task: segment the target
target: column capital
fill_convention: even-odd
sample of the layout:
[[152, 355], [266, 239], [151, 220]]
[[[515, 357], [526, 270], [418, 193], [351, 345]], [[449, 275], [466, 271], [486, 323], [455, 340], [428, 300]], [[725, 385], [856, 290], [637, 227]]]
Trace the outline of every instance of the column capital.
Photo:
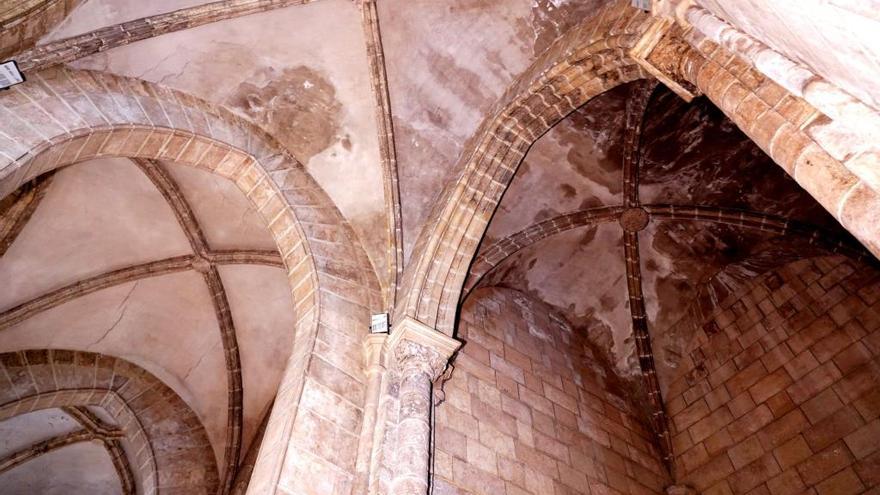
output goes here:
[[690, 102], [693, 98], [702, 94], [700, 90], [688, 79], [686, 67], [694, 56], [694, 50], [684, 38], [685, 30], [672, 19], [668, 17], [657, 17], [629, 51], [629, 56], [647, 72], [653, 76], [686, 101]]
[[385, 354], [386, 360], [390, 360], [392, 365], [403, 368], [416, 366], [431, 376], [432, 380], [437, 378], [445, 369], [449, 360], [462, 343], [410, 317], [406, 317], [398, 323], [394, 325], [390, 336], [385, 342]]
[[384, 368], [383, 353], [388, 336], [382, 332], [375, 334], [368, 334], [364, 339], [362, 350], [363, 354], [363, 358], [364, 368], [367, 374], [370, 374], [379, 371]]

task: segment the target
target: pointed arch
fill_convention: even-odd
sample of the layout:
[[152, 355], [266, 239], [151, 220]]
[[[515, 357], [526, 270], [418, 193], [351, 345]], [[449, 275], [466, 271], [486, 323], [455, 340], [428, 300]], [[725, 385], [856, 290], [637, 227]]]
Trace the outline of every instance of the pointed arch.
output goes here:
[[448, 334], [452, 334], [460, 293], [472, 258], [494, 212], [530, 146], [559, 121], [594, 97], [618, 85], [645, 77], [644, 70], [627, 54], [650, 23], [650, 17], [627, 2], [617, 0], [606, 5], [596, 16], [581, 23], [560, 38], [520, 77], [511, 85], [469, 142], [457, 167], [458, 175], [448, 184], [432, 212], [415, 245], [410, 264], [405, 271], [395, 314], [395, 322], [408, 316]]
[[[371, 307], [379, 308], [380, 295], [377, 281], [364, 252], [346, 221], [326, 194], [301, 165], [276, 140], [246, 120], [226, 110], [180, 92], [140, 80], [95, 72], [55, 68], [31, 75], [30, 80], [0, 96], [0, 198], [7, 195], [29, 179], [57, 168], [95, 158], [111, 156], [169, 161], [208, 170], [234, 182], [262, 216], [277, 245], [287, 271], [296, 315], [294, 344], [284, 374], [253, 481], [252, 491], [272, 494], [288, 480], [298, 479], [296, 458], [314, 458], [342, 483], [354, 476], [354, 459], [322, 455], [326, 445], [315, 445], [298, 424], [315, 416], [338, 418], [323, 403], [300, 404], [304, 390], [332, 390], [339, 374], [351, 383], [350, 393], [345, 397], [354, 409], [361, 408], [363, 379], [358, 356], [360, 332], [366, 333]], [[346, 433], [359, 431], [360, 416], [353, 414], [354, 425], [340, 419], [325, 426], [336, 433], [330, 449], [341, 452], [348, 450]]]

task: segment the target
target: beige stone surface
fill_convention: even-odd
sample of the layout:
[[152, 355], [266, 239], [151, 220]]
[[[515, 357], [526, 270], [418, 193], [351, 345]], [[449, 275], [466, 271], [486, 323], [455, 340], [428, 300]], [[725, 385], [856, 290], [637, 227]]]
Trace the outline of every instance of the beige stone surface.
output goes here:
[[84, 278], [138, 263], [190, 253], [186, 239], [177, 224], [171, 210], [150, 182], [130, 161], [122, 159], [103, 159], [61, 170], [43, 204], [5, 256], [0, 261], [0, 276], [7, 290], [0, 291], [0, 307], [8, 308], [49, 291]]
[[[877, 81], [880, 74], [880, 43], [876, 35], [880, 20], [877, 1], [857, 2], [824, 2], [817, 0], [796, 3], [786, 2], [777, 2], [770, 4], [754, 0], [739, 2], [723, 2], [716, 0], [701, 0], [698, 2], [720, 17], [794, 60], [804, 64], [823, 77], [876, 109], [880, 109], [880, 86]], [[829, 46], [835, 47], [835, 51], [828, 51]]]
[[119, 480], [105, 449], [100, 444], [82, 443], [69, 446], [57, 451], [46, 454], [20, 467], [0, 475], [0, 482], [4, 488], [4, 492], [13, 495], [27, 495], [35, 493], [50, 495], [79, 494], [112, 495], [120, 493]]
[[65, 19], [42, 39], [41, 43], [57, 40], [91, 31], [105, 26], [125, 22], [152, 15], [173, 11], [179, 9], [208, 3], [208, 0], [154, 0], [146, 2], [135, 0], [84, 0]]
[[199, 274], [188, 272], [133, 282], [83, 297], [34, 317], [4, 332], [0, 348], [4, 352], [35, 348], [80, 349], [122, 357], [150, 371], [177, 392], [197, 413], [207, 429], [219, 461], [223, 453], [226, 418], [226, 389], [224, 363], [218, 328], [207, 292]]
[[[353, 226], [379, 273], [384, 273], [386, 246], [389, 238], [385, 228], [385, 201], [374, 109], [359, 11], [349, 0], [323, 0], [313, 4], [286, 8], [208, 25], [144, 41], [81, 60], [75, 66], [136, 77], [184, 91], [213, 102], [224, 104], [279, 137], [281, 142], [307, 169]], [[177, 46], [186, 46], [188, 50], [176, 50]]]
[[[0, 19], [19, 16], [0, 36], [0, 50], [18, 51], [29, 82], [0, 93], [0, 349], [0, 380], [0, 472], [18, 447], [36, 454], [70, 430], [73, 417], [98, 436], [125, 435], [103, 451], [81, 441], [0, 474], [14, 493], [120, 493], [152, 493], [153, 484], [179, 483], [189, 493], [361, 495], [371, 487], [383, 495], [655, 493], [686, 484], [708, 493], [872, 493], [878, 486], [877, 306], [878, 200], [876, 1], [741, 2], [697, 0], [677, 17], [698, 27], [660, 21], [623, 0], [322, 0], [318, 1], [230, 0], [208, 4], [203, 0], [0, 0]], [[383, 363], [365, 372], [362, 352], [371, 314], [391, 311], [391, 328], [421, 328], [426, 341], [392, 333]], [[447, 370], [447, 353], [430, 350], [438, 341], [464, 343]], [[130, 461], [134, 476], [115, 475], [109, 459]], [[684, 101], [664, 85], [706, 97]], [[58, 405], [89, 404], [61, 414]], [[26, 47], [49, 29], [39, 48]]]

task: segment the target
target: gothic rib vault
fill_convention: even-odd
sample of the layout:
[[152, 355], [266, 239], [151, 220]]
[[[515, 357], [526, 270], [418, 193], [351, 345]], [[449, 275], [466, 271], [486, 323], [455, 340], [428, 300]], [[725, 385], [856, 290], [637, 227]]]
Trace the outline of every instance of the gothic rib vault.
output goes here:
[[[16, 62], [28, 80], [0, 93], [0, 485], [11, 493], [423, 494], [714, 493], [872, 493], [880, 487], [880, 367], [880, 234], [877, 218], [880, 205], [877, 2], [815, 1], [796, 8], [754, 1], [654, 0], [643, 10], [621, 0], [220, 0], [29, 0], [0, 2], [0, 55]], [[389, 314], [391, 334], [369, 334], [371, 314]]]

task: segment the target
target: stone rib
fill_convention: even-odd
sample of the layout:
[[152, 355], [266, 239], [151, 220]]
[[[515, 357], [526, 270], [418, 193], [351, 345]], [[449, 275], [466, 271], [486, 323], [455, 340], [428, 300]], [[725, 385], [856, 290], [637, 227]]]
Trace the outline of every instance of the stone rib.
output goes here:
[[383, 285], [385, 307], [393, 308], [396, 303], [397, 287], [401, 279], [403, 268], [402, 212], [401, 207], [397, 158], [385, 61], [378, 16], [376, 0], [364, 0], [361, 5], [363, 21], [363, 26], [371, 75], [371, 83], [376, 105], [376, 119], [379, 132], [379, 146], [384, 178], [386, 211], [389, 230], [392, 234], [387, 255], [389, 278]]
[[227, 433], [224, 459], [225, 463], [221, 478], [222, 493], [228, 493], [232, 488], [241, 454], [243, 425], [243, 392], [240, 354], [231, 310], [222, 280], [216, 265], [211, 262], [210, 251], [206, 238], [190, 205], [169, 173], [155, 160], [133, 158], [132, 160], [151, 181], [168, 203], [196, 255], [192, 266], [202, 274], [210, 293], [212, 303], [220, 331], [227, 371], [228, 412], [227, 417]]
[[247, 264], [256, 265], [263, 265], [272, 267], [283, 268], [284, 263], [281, 257], [276, 251], [262, 250], [220, 250], [207, 252], [206, 259], [211, 263], [217, 265]]
[[[843, 254], [855, 260], [871, 259], [870, 254], [860, 245], [837, 238], [834, 233], [809, 224], [790, 220], [783, 217], [763, 213], [710, 206], [686, 205], [656, 205], [641, 205], [650, 217], [660, 219], [702, 221], [718, 223], [783, 235], [792, 235], [807, 239], [811, 243], [831, 252]], [[616, 221], [625, 208], [621, 206], [610, 206], [585, 209], [563, 214], [530, 226], [498, 241], [480, 251], [473, 264], [463, 291], [463, 299], [476, 287], [483, 278], [510, 256], [544, 239], [574, 229]]]
[[99, 436], [110, 458], [121, 484], [123, 495], [134, 495], [136, 491], [136, 482], [131, 470], [130, 464], [119, 439], [125, 437], [125, 433], [120, 429], [110, 427], [87, 408], [83, 406], [62, 407], [63, 411], [74, 419], [87, 430]]
[[[657, 376], [644, 302], [639, 247], [639, 231], [645, 227], [650, 219], [640, 206], [639, 183], [640, 150], [641, 146], [642, 128], [651, 94], [657, 85], [657, 81], [643, 83], [632, 92], [626, 104], [626, 115], [623, 157], [623, 191], [624, 205], [627, 209], [620, 218], [624, 237], [624, 257], [630, 313], [638, 360], [651, 408], [650, 415], [650, 422], [656, 436], [664, 463], [671, 475], [674, 468], [674, 451], [670, 432], [669, 421]], [[625, 218], [629, 213], [644, 218], [644, 224], [637, 221], [633, 225]]]
[[183, 195], [178, 186], [168, 172], [154, 160], [135, 158], [131, 159], [150, 180], [164, 198], [170, 207], [189, 242], [191, 248], [195, 254], [201, 257], [206, 257], [208, 250], [208, 243], [191, 207]]
[[32, 299], [0, 313], [0, 331], [7, 329], [14, 325], [45, 311], [83, 296], [132, 281], [190, 270], [195, 257], [191, 255], [184, 255], [140, 264], [127, 267], [94, 276], [68, 285]]
[[523, 249], [551, 236], [576, 228], [616, 221], [624, 208], [620, 206], [610, 206], [585, 209], [561, 215], [532, 225], [520, 231], [500, 240], [480, 251], [473, 263], [462, 293], [462, 300], [478, 285], [480, 281], [504, 260]]
[[28, 447], [13, 453], [0, 460], [0, 474], [12, 469], [18, 466], [43, 455], [77, 443], [87, 442], [100, 439], [99, 435], [84, 429], [83, 429], [36, 443]]
[[848, 242], [830, 231], [810, 224], [793, 220], [780, 216], [738, 209], [713, 206], [685, 205], [658, 205], [644, 205], [645, 210], [654, 218], [678, 220], [704, 221], [763, 231], [780, 235], [793, 235], [807, 239], [810, 244], [816, 245], [833, 253], [843, 254], [855, 260], [868, 260], [874, 257], [862, 246], [854, 242]]
[[[68, 285], [32, 299], [0, 313], [0, 331], [4, 330], [36, 315], [50, 309], [95, 292], [133, 281], [175, 273], [193, 269], [193, 263], [197, 258], [192, 255], [185, 255], [135, 265], [97, 275]], [[262, 265], [274, 267], [283, 267], [283, 263], [277, 253], [255, 250], [243, 250], [239, 251], [222, 251], [208, 254], [208, 259], [219, 265], [246, 264]]]
[[674, 458], [673, 446], [669, 426], [669, 420], [666, 412], [656, 371], [645, 309], [640, 265], [639, 240], [637, 232], [624, 231], [624, 250], [628, 296], [637, 354], [651, 408], [651, 424], [657, 434], [662, 455], [667, 468], [672, 469]]
[[635, 83], [636, 87], [632, 91], [626, 105], [625, 128], [623, 139], [623, 188], [624, 206], [629, 207], [637, 206], [639, 202], [638, 186], [639, 182], [638, 165], [640, 158], [640, 144], [647, 105], [650, 98], [658, 84], [657, 80], [646, 80]]
[[317, 0], [224, 0], [146, 17], [101, 28], [90, 32], [31, 48], [19, 54], [15, 58], [23, 72], [38, 71], [52, 66], [69, 62], [114, 48], [165, 34], [225, 20], [285, 7], [306, 4]]

